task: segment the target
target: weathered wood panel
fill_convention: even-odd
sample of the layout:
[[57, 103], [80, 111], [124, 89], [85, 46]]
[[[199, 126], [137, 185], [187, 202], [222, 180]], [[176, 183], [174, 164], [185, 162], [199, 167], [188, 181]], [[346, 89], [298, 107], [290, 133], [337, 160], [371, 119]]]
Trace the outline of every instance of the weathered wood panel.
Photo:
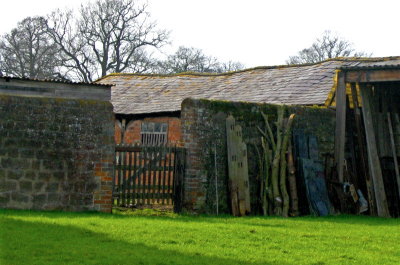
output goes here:
[[360, 83], [373, 82], [381, 82], [396, 81], [400, 81], [400, 69], [379, 69], [375, 70], [360, 70], [348, 71], [346, 72], [345, 81], [348, 82]]
[[335, 160], [337, 164], [337, 169], [339, 181], [343, 183], [343, 175], [344, 157], [345, 137], [345, 133], [346, 127], [345, 129], [346, 115], [346, 89], [344, 75], [341, 71], [338, 78], [338, 85], [336, 93], [336, 120], [335, 143]]
[[247, 148], [245, 143], [243, 143], [242, 136], [242, 130], [240, 126], [235, 124], [234, 116], [228, 116], [226, 120], [227, 143], [229, 178], [229, 185], [231, 197], [231, 202], [232, 214], [235, 216], [242, 216], [250, 213], [250, 200], [249, 183], [247, 159]]
[[371, 93], [372, 93], [371, 88], [363, 85], [360, 89], [362, 99], [363, 107], [363, 113], [365, 129], [367, 144], [367, 149], [369, 161], [369, 166], [373, 182], [375, 196], [378, 216], [385, 217], [390, 217], [386, 196], [383, 180], [381, 167], [376, 144], [375, 133], [372, 120], [372, 115], [370, 103]]

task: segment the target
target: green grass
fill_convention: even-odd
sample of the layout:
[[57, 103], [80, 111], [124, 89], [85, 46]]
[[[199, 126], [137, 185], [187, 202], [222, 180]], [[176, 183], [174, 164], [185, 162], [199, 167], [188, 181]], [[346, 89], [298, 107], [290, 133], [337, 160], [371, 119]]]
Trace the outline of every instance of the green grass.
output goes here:
[[319, 218], [307, 217], [286, 219], [271, 217], [255, 217], [235, 218], [227, 216], [218, 217], [206, 216], [180, 216], [173, 214], [162, 216], [153, 216], [153, 211], [125, 212], [118, 214], [47, 212], [0, 210], [0, 264], [284, 264], [400, 264], [400, 220], [353, 216], [343, 216]]

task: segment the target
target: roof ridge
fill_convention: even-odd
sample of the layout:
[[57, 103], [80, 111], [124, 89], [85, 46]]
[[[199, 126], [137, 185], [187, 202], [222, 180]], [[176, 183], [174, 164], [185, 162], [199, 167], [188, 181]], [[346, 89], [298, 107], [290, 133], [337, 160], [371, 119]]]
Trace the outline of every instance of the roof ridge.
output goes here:
[[93, 82], [94, 83], [98, 82], [111, 76], [127, 76], [150, 77], [166, 77], [189, 76], [211, 76], [209, 77], [218, 76], [224, 76], [256, 70], [261, 70], [276, 69], [296, 67], [304, 67], [322, 64], [333, 61], [344, 62], [374, 62], [396, 60], [400, 60], [400, 56], [392, 56], [388, 57], [339, 57], [326, 59], [326, 60], [314, 63], [298, 64], [283, 65], [265, 66], [261, 66], [243, 69], [242, 70], [226, 72], [222, 73], [212, 73], [190, 72], [186, 72], [167, 74], [156, 74], [130, 73], [111, 73], [102, 77], [98, 79]]

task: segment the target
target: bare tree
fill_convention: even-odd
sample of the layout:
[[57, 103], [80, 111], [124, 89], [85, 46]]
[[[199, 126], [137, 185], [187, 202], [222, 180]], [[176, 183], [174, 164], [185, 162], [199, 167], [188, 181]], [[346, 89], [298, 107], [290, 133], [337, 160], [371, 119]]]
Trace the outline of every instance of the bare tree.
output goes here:
[[58, 49], [54, 42], [49, 37], [45, 29], [45, 19], [42, 17], [28, 17], [23, 20], [9, 33], [1, 37], [0, 42], [0, 71], [5, 75], [20, 77], [38, 78], [42, 79], [47, 78], [53, 78], [57, 76], [57, 69], [59, 65], [58, 55]]
[[168, 58], [164, 61], [159, 62], [158, 69], [154, 70], [163, 73], [168, 73], [193, 72], [214, 73], [218, 73], [222, 72], [233, 71], [243, 69], [244, 65], [238, 62], [234, 62], [230, 61], [226, 63], [222, 63], [218, 61], [215, 57], [205, 55], [202, 50], [197, 48], [180, 46], [177, 51], [173, 54], [168, 56]]
[[317, 39], [310, 47], [299, 51], [298, 55], [290, 56], [286, 63], [291, 64], [316, 63], [330, 58], [345, 57], [369, 57], [372, 55], [364, 52], [356, 52], [353, 47], [352, 43], [342, 38], [335, 34], [330, 31], [325, 31], [322, 36], [322, 37]]
[[240, 62], [233, 61], [230, 61], [226, 62], [220, 63], [220, 65], [217, 72], [223, 73], [224, 72], [238, 71], [243, 69], [246, 67]]
[[49, 16], [47, 25], [49, 33], [62, 51], [63, 59], [66, 75], [72, 78], [88, 82], [112, 72], [122, 72], [126, 71], [145, 72], [152, 68], [154, 64], [146, 49], [150, 47], [159, 48], [167, 43], [169, 35], [166, 30], [156, 30], [156, 22], [149, 22], [149, 15], [146, 11], [147, 4], [138, 4], [138, 1], [122, 0], [98, 0], [80, 7], [79, 17], [74, 19], [72, 11], [62, 11], [58, 10]]

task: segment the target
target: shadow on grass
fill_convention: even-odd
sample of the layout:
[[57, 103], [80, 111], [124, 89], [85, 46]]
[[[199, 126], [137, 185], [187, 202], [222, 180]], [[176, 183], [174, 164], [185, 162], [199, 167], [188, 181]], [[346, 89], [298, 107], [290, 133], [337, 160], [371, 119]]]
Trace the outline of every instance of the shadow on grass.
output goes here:
[[[0, 215], [25, 216], [42, 216], [48, 218], [76, 218], [99, 217], [106, 219], [132, 219], [137, 218], [161, 221], [161, 220], [187, 223], [188, 222], [206, 223], [225, 224], [227, 223], [232, 224], [242, 224], [258, 226], [270, 226], [277, 227], [294, 226], [290, 223], [302, 222], [303, 223], [312, 222], [310, 223], [316, 222], [320, 223], [324, 222], [340, 224], [365, 225], [372, 226], [400, 226], [400, 218], [385, 218], [357, 215], [342, 215], [321, 217], [311, 216], [307, 216], [287, 218], [272, 216], [258, 216], [236, 217], [228, 215], [212, 216], [214, 215], [184, 215], [162, 216], [143, 215], [137, 214], [132, 215], [128, 214], [111, 214], [95, 212], [69, 212], [53, 211], [49, 212], [22, 210], [8, 210], [0, 209]], [[274, 221], [273, 224], [269, 224], [268, 221]]]
[[[204, 256], [204, 253], [183, 253], [179, 251], [165, 250], [139, 243], [129, 243], [125, 241], [113, 239], [104, 234], [72, 226], [16, 220], [3, 215], [1, 218], [0, 259], [0, 264], [161, 264], [261, 264], [259, 263], [252, 263], [229, 259]], [[285, 264], [283, 261], [278, 264]]]

